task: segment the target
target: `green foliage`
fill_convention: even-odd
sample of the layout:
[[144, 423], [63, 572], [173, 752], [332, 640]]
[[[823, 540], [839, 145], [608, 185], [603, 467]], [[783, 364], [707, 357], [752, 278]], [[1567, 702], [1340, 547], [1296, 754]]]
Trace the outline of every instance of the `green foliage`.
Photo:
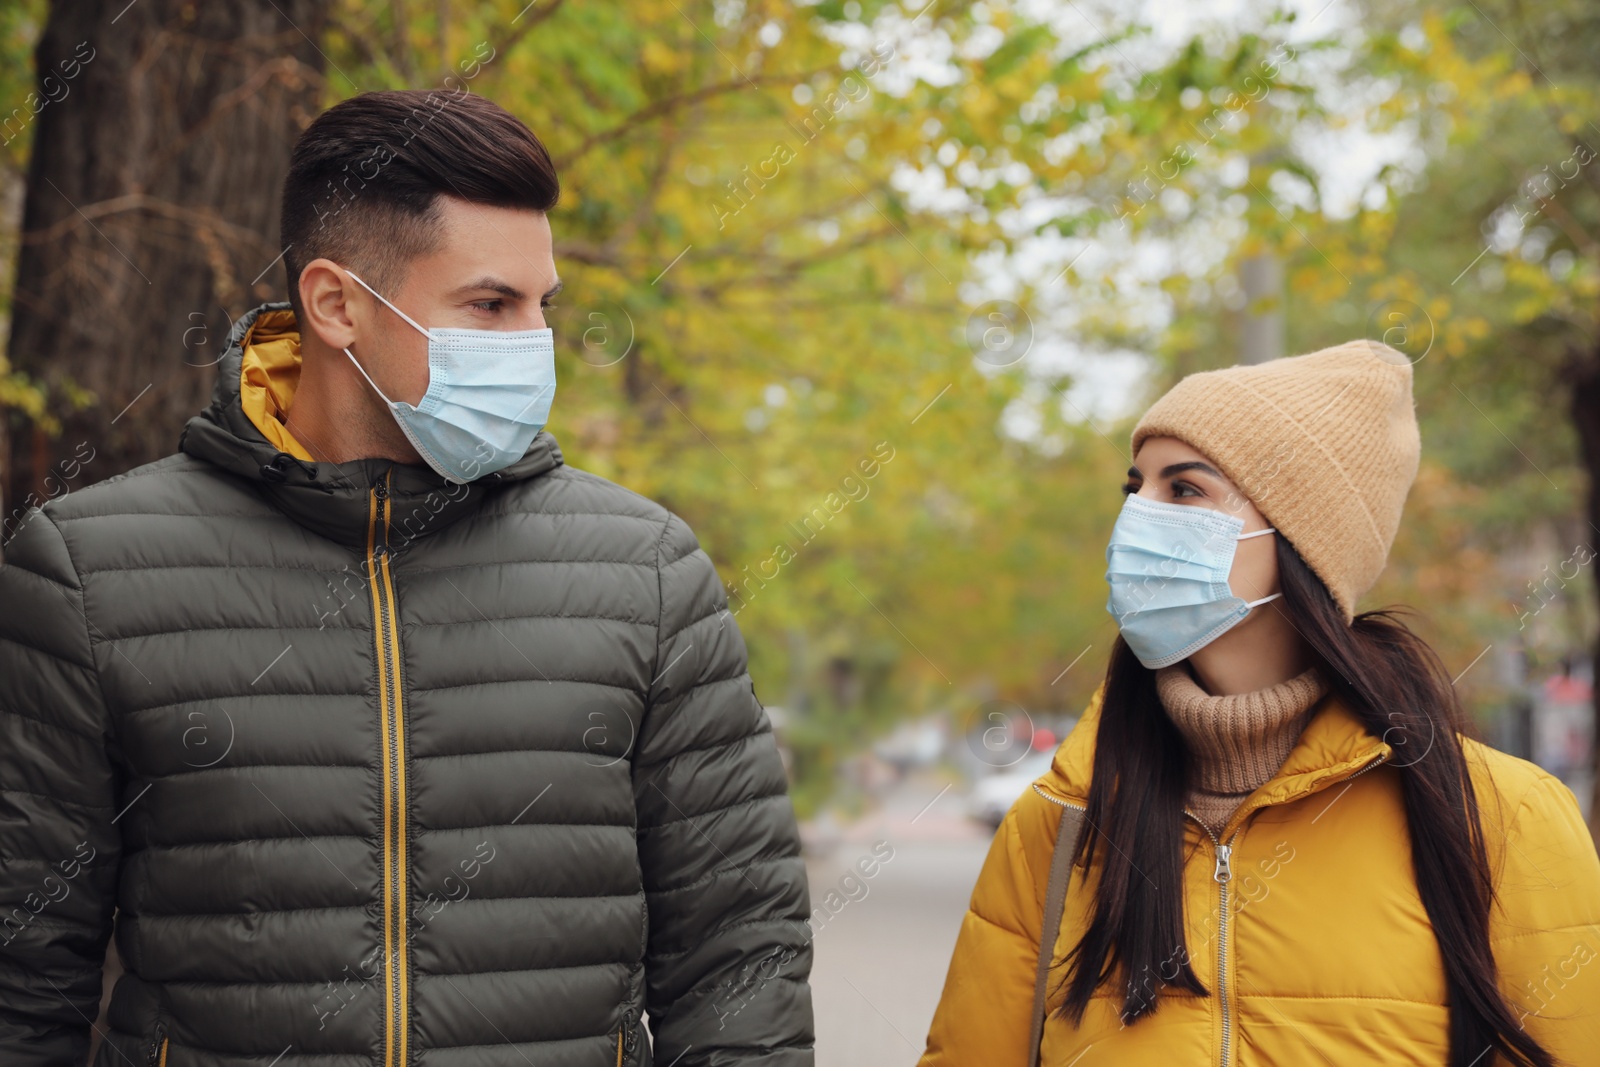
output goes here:
[[[1045, 330], [1070, 308], [1070, 335], [1090, 352], [1125, 347], [1157, 356], [1157, 382], [1234, 361], [1237, 306], [1230, 284], [1239, 257], [1271, 252], [1286, 264], [1291, 351], [1387, 330], [1383, 307], [1415, 308], [1407, 327], [1432, 326], [1433, 347], [1418, 365], [1417, 391], [1428, 455], [1382, 595], [1412, 600], [1431, 614], [1451, 664], [1506, 635], [1519, 583], [1495, 562], [1532, 536], [1573, 530], [1580, 477], [1561, 389], [1570, 350], [1594, 338], [1600, 220], [1592, 167], [1541, 210], [1539, 255], [1484, 256], [1482, 227], [1542, 165], [1563, 160], [1596, 111], [1595, 20], [1577, 3], [1548, 4], [1511, 34], [1529, 45], [1520, 55], [1488, 20], [1511, 26], [1511, 9], [1375, 7], [1356, 29], [1309, 37], [1286, 15], [1196, 37], [1145, 69], [1131, 69], [1126, 52], [1149, 43], [1138, 25], [1109, 25], [1099, 38], [1028, 21], [1009, 4], [636, 0], [624, 6], [543, 0], [457, 0], [431, 5], [337, 0], [322, 46], [329, 60], [326, 103], [376, 87], [471, 89], [524, 118], [558, 160], [564, 191], [552, 221], [565, 290], [553, 315], [562, 387], [551, 425], [571, 461], [662, 501], [690, 521], [725, 577], [763, 700], [787, 706], [802, 808], [818, 802], [841, 757], [910, 712], [971, 709], [982, 694], [1072, 713], [1089, 697], [1115, 630], [1103, 609], [1104, 540], [1118, 506], [1125, 433], [1076, 417], [1061, 400], [1075, 376], [1034, 365], [991, 368], [977, 361], [967, 327], [992, 288], [992, 268], [1040, 238], [1162, 250], [1172, 267], [1148, 287], [1166, 313], [1151, 321], [1117, 272], [1076, 267], [1023, 280], [1011, 297]], [[1415, 136], [1422, 166], [1392, 165], [1353, 217], [1334, 213], [1300, 136], [1353, 122]], [[0, 7], [0, 95], [22, 99], [44, 0]], [[0, 404], [42, 415], [39, 396], [0, 366]], [[1021, 408], [1038, 416], [1038, 434], [1021, 441], [1003, 431], [1005, 413]], [[25, 137], [0, 152], [8, 182], [20, 180]], [[1025, 231], [1016, 208], [1049, 202]]]
[[[1210, 147], [1248, 160], [1242, 234], [1231, 257], [1200, 277], [1205, 286], [1173, 285], [1178, 315], [1162, 344], [1171, 375], [1233, 362], [1235, 317], [1217, 306], [1240, 257], [1265, 251], [1282, 258], [1289, 283], [1286, 310], [1289, 351], [1307, 351], [1362, 335], [1395, 344], [1412, 355], [1425, 461], [1387, 572], [1371, 602], [1406, 602], [1419, 607], [1447, 662], [1463, 669], [1487, 646], [1524, 647], [1536, 667], [1580, 652], [1594, 641], [1593, 573], [1562, 588], [1561, 605], [1524, 632], [1530, 582], [1597, 537], [1582, 515], [1587, 480], [1573, 430], [1570, 383], [1577, 367], [1596, 358], [1596, 298], [1600, 293], [1600, 171], [1586, 161], [1600, 151], [1600, 129], [1593, 125], [1600, 84], [1592, 58], [1600, 41], [1600, 20], [1581, 5], [1522, 6], [1484, 3], [1443, 11], [1429, 5], [1371, 6], [1352, 30], [1296, 46], [1300, 55], [1322, 54], [1317, 86], [1301, 83], [1303, 64], [1289, 63], [1283, 80], [1236, 139], [1218, 138]], [[1307, 132], [1348, 126], [1409, 137], [1410, 155], [1381, 169], [1353, 215], [1327, 203], [1314, 167], [1295, 153]], [[1467, 677], [1463, 686], [1480, 711], [1500, 697], [1489, 666]], [[1205, 169], [1198, 168], [1191, 188], [1206, 217]], [[1173, 223], [1139, 216], [1141, 233], [1159, 232]], [[1306, 198], [1286, 195], [1288, 175], [1301, 180]], [[1197, 71], [1207, 65], [1193, 50], [1178, 61]]]

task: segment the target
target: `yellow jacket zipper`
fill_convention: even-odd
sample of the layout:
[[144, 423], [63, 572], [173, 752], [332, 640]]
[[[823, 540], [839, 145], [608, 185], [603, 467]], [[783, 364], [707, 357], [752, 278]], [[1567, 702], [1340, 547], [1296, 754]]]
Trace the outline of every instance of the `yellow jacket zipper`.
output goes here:
[[[1212, 842], [1216, 856], [1213, 878], [1219, 885], [1219, 913], [1217, 967], [1218, 1000], [1222, 1019], [1219, 1067], [1229, 1067], [1233, 1041], [1233, 1005], [1227, 979], [1227, 959], [1229, 931], [1229, 891], [1232, 877], [1231, 856], [1250, 816], [1254, 811], [1248, 810], [1225, 844], [1195, 813], [1185, 809], [1184, 814], [1196, 822]], [[1046, 791], [1036, 781], [1031, 787], [1038, 795], [1056, 805], [1084, 810], [1086, 805], [1058, 797]], [[1372, 770], [1386, 761], [1388, 753], [1384, 753], [1366, 763], [1343, 780], [1348, 781]]]
[[[1242, 826], [1231, 835], [1229, 844], [1222, 844], [1214, 833], [1193, 813], [1185, 809], [1184, 814], [1194, 819], [1211, 839], [1216, 853], [1216, 864], [1213, 877], [1220, 885], [1220, 905], [1217, 982], [1222, 1019], [1222, 1036], [1220, 1058], [1221, 1067], [1227, 1067], [1231, 1051], [1232, 1027], [1231, 1003], [1226, 978], [1229, 890], [1232, 875], [1231, 866], [1232, 843], [1239, 835]], [[1086, 810], [1086, 805], [1056, 797], [1043, 789], [1035, 782], [1032, 789], [1041, 797], [1059, 806]]]
[[1086, 810], [1086, 805], [1081, 803], [1060, 798], [1046, 791], [1036, 782], [1032, 784], [1033, 790], [1042, 798], [1058, 806], [1080, 810]]
[[[1250, 808], [1229, 836], [1228, 842], [1224, 843], [1197, 815], [1186, 809], [1184, 814], [1196, 822], [1212, 841], [1216, 857], [1213, 878], [1219, 885], [1219, 904], [1217, 970], [1218, 999], [1222, 1018], [1219, 1067], [1229, 1067], [1233, 1041], [1233, 998], [1229, 989], [1227, 971], [1229, 928], [1229, 893], [1232, 876], [1231, 855], [1256, 808]], [[1387, 754], [1381, 754], [1342, 780], [1348, 781], [1375, 768], [1386, 760]]]
[[408, 1062], [409, 1014], [409, 973], [406, 896], [408, 864], [406, 829], [406, 783], [402, 689], [398, 635], [388, 541], [391, 505], [386, 477], [371, 489], [369, 506], [368, 577], [373, 603], [374, 633], [378, 667], [383, 773], [383, 833], [385, 973], [385, 1067], [404, 1067]]
[[1231, 857], [1235, 842], [1245, 828], [1243, 822], [1230, 836], [1229, 843], [1222, 843], [1214, 832], [1192, 812], [1185, 809], [1184, 814], [1194, 820], [1208, 836], [1213, 844], [1216, 857], [1213, 878], [1219, 885], [1218, 939], [1216, 985], [1222, 1019], [1219, 1067], [1228, 1067], [1232, 1042], [1232, 1007], [1227, 974], [1227, 958], [1229, 927], [1229, 890], [1232, 876]]
[[[1233, 845], [1243, 827], [1236, 829], [1228, 844], [1221, 843], [1216, 835], [1193, 813], [1185, 809], [1184, 814], [1193, 819], [1209, 837], [1215, 847], [1216, 861], [1213, 877], [1220, 887], [1217, 984], [1222, 1020], [1222, 1035], [1219, 1064], [1223, 1067], [1227, 1067], [1230, 1058], [1232, 1039], [1232, 1007], [1226, 977], [1228, 926], [1229, 887], [1232, 875], [1231, 856]], [[1037, 782], [1033, 784], [1034, 792], [1056, 805], [1086, 810], [1086, 805], [1057, 797], [1042, 789]]]

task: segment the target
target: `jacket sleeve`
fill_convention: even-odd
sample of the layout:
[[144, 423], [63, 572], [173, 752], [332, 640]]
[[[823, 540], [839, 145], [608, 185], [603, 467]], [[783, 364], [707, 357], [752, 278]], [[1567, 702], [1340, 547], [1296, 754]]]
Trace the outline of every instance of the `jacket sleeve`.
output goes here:
[[645, 980], [656, 1062], [689, 1067], [723, 1067], [760, 1062], [764, 1067], [811, 1067], [813, 1024], [808, 978], [811, 962], [808, 891], [797, 829], [776, 742], [747, 672], [746, 650], [714, 568], [687, 525], [672, 515], [657, 542], [661, 609], [657, 654], [633, 766], [640, 857], [649, 911]]
[[1008, 812], [992, 842], [965, 915], [919, 1067], [1026, 1067], [1037, 958], [1050, 856], [1061, 811], [1029, 789]]
[[0, 564], [0, 1061], [10, 1067], [65, 1067], [86, 1062], [90, 1027], [99, 1010], [105, 949], [111, 932], [119, 838], [113, 822], [119, 777], [109, 756], [107, 718], [91, 649], [82, 587], [61, 533], [45, 512], [27, 513]]
[[1515, 811], [1507, 831], [1491, 937], [1502, 989], [1526, 1030], [1561, 1063], [1575, 1065], [1600, 1064], [1600, 859], [1571, 790], [1550, 774], [1540, 771]]

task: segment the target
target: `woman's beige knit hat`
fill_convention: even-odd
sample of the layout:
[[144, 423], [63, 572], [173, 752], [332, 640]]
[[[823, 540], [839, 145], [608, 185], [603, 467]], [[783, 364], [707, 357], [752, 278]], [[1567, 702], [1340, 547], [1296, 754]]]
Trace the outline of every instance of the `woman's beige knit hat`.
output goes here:
[[1358, 340], [1309, 354], [1188, 375], [1156, 402], [1138, 423], [1131, 438], [1134, 453], [1151, 436], [1174, 436], [1207, 456], [1294, 547], [1328, 588], [1350, 622], [1357, 601], [1377, 581], [1397, 530], [1406, 496], [1418, 469], [1420, 442], [1412, 394], [1412, 366], [1402, 353], [1378, 341]]

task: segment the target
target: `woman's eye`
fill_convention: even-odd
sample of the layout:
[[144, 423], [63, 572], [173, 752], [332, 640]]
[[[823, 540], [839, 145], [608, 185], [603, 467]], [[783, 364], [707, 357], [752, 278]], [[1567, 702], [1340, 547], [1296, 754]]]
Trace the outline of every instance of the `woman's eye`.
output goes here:
[[1121, 486], [1121, 491], [1124, 496], [1132, 495], [1138, 492], [1140, 487], [1132, 483], [1128, 483]]
[[1175, 482], [1172, 487], [1174, 496], [1180, 498], [1202, 495], [1194, 486], [1184, 482]]

